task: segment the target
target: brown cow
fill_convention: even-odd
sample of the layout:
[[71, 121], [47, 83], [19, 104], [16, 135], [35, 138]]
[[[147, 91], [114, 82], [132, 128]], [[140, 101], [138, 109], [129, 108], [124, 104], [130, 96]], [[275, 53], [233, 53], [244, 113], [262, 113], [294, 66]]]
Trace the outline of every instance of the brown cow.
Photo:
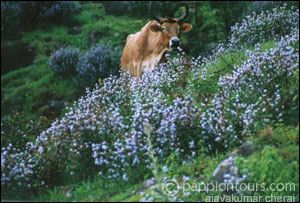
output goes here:
[[140, 77], [141, 73], [143, 72], [152, 70], [155, 66], [161, 59], [164, 53], [171, 50], [176, 48], [180, 45], [180, 41], [178, 36], [181, 32], [184, 33], [188, 32], [192, 29], [192, 25], [182, 22], [187, 18], [189, 10], [187, 5], [185, 5], [186, 11], [184, 15], [179, 18], [158, 18], [153, 15], [154, 20], [147, 23], [141, 30], [141, 31], [134, 34], [130, 34], [127, 38], [126, 44], [123, 53], [121, 61], [121, 69], [128, 72], [136, 77]]

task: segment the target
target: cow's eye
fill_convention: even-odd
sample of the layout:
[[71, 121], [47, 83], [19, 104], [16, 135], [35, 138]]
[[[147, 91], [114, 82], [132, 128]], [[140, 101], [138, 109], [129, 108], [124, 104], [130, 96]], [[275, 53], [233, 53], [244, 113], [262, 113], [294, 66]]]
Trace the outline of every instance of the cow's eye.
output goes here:
[[162, 31], [164, 31], [165, 33], [166, 29], [165, 27], [164, 27], [162, 27]]

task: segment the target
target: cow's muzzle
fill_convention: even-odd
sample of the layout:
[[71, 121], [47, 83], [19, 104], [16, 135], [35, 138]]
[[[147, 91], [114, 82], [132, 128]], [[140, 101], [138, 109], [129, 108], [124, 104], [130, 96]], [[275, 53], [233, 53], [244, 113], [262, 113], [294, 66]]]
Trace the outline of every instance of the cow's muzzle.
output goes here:
[[175, 49], [180, 46], [180, 40], [177, 38], [172, 38], [169, 43], [170, 47], [173, 49]]

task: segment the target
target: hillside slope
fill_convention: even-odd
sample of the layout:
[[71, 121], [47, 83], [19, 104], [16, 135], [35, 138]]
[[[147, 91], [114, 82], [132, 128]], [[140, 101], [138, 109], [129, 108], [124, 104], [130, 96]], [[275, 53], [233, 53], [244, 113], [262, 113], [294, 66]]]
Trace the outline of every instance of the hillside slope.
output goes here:
[[[270, 196], [292, 198], [299, 202], [299, 21], [299, 10], [283, 6], [269, 13], [254, 14], [232, 28], [232, 34], [227, 45], [221, 43], [210, 57], [189, 58], [181, 51], [174, 57], [167, 56], [167, 62], [160, 64], [151, 72], [143, 74], [141, 79], [134, 78], [125, 73], [121, 73], [120, 77], [113, 76], [105, 79], [92, 90], [86, 90], [86, 94], [64, 110], [65, 114], [35, 138], [14, 146], [8, 137], [1, 150], [1, 196], [17, 192], [33, 193], [35, 200], [54, 201], [202, 201], [229, 196], [260, 196], [265, 200]], [[237, 190], [226, 191], [218, 190], [205, 191], [193, 190], [190, 186], [195, 183], [204, 185], [216, 182], [231, 184], [260, 184], [269, 189], [247, 190], [241, 192]], [[289, 190], [270, 189], [273, 185], [292, 186]]]

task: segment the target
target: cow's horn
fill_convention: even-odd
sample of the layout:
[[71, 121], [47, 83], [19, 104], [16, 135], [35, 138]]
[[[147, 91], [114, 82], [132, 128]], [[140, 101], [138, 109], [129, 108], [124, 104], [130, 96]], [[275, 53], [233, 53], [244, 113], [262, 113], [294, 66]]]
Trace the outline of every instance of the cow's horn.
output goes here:
[[184, 20], [188, 17], [189, 13], [189, 9], [187, 4], [184, 4], [186, 12], [185, 10], [185, 14], [178, 18], [178, 23], [180, 23], [178, 24], [183, 23]]

